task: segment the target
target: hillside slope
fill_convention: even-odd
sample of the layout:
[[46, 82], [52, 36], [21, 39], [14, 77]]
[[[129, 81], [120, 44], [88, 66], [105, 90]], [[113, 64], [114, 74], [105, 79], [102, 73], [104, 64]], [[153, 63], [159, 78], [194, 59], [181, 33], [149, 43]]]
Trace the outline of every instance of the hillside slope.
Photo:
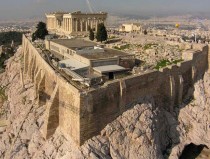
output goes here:
[[194, 87], [194, 100], [187, 104], [184, 103], [180, 106], [176, 108], [173, 115], [162, 108], [158, 108], [157, 105], [152, 97], [147, 97], [140, 103], [133, 108], [124, 113], [114, 121], [106, 126], [100, 135], [94, 137], [86, 142], [83, 146], [79, 147], [72, 141], [66, 139], [58, 128], [53, 136], [47, 140], [43, 139], [41, 132], [44, 121], [45, 110], [45, 106], [40, 107], [35, 96], [33, 83], [28, 79], [24, 77], [24, 89], [22, 86], [20, 72], [22, 65], [22, 49], [20, 47], [15, 55], [7, 61], [6, 72], [0, 75], [0, 87], [6, 86], [5, 98], [0, 103], [0, 121], [7, 121], [7, 127], [0, 127], [0, 158], [5, 159], [21, 159], [25, 158], [29, 159], [47, 159], [51, 158], [62, 159], [79, 159], [88, 158], [95, 159], [100, 158], [107, 159], [111, 158], [118, 159], [147, 159], [178, 158], [186, 145], [193, 143], [198, 145], [202, 144], [210, 147], [210, 133], [209, 129], [210, 117], [209, 118], [210, 110], [210, 75], [206, 73], [203, 79], [198, 81]]

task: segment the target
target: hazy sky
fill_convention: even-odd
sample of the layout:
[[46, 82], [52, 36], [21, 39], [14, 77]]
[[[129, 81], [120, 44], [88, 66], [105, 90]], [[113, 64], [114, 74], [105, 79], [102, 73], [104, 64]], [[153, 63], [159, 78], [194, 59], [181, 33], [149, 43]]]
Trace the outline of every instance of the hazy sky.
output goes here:
[[[210, 12], [210, 0], [90, 0], [94, 7], [98, 11], [105, 11], [113, 13], [121, 13], [133, 15], [157, 15], [170, 13], [191, 13]], [[24, 18], [44, 15], [45, 12], [64, 10], [65, 11], [75, 11], [77, 10], [88, 11], [88, 7], [86, 1], [87, 0], [0, 0], [0, 19], [7, 19]]]

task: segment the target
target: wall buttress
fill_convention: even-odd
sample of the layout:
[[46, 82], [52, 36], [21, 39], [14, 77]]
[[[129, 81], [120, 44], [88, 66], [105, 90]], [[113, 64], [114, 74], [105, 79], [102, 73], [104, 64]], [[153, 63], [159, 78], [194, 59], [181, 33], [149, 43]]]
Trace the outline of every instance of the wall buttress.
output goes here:
[[178, 85], [179, 83], [178, 94], [178, 104], [179, 106], [182, 102], [183, 94], [183, 83], [184, 81], [182, 75], [179, 75], [179, 81]]
[[175, 92], [176, 94], [175, 89], [175, 81], [173, 76], [170, 76], [170, 112], [173, 112], [173, 110], [175, 102], [175, 94], [176, 96]]
[[126, 84], [124, 80], [121, 80], [120, 83], [120, 104], [119, 102], [120, 109], [120, 113], [123, 113], [125, 109], [126, 103]]
[[58, 86], [57, 84], [53, 92], [49, 101], [47, 101], [45, 115], [45, 120], [42, 130], [43, 136], [44, 134], [45, 139], [47, 139], [52, 136], [55, 132], [57, 128], [59, 125], [59, 93]]

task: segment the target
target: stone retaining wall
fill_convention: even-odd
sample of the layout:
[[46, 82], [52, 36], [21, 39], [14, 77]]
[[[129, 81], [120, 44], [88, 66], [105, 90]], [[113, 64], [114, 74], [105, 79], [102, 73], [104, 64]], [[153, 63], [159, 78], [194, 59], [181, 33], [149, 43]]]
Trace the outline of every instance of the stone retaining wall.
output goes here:
[[208, 46], [197, 45], [193, 46], [193, 49], [198, 49], [198, 51], [192, 50], [184, 52], [183, 57], [184, 62], [182, 62], [159, 71], [152, 71], [144, 74], [131, 76], [117, 80], [111, 81], [96, 89], [84, 90], [79, 90], [70, 84], [50, 67], [40, 54], [41, 50], [35, 48], [28, 39], [24, 35], [23, 38], [24, 70], [24, 77], [28, 76], [35, 84], [36, 87], [37, 97], [40, 103], [46, 105], [47, 114], [45, 114], [46, 120], [42, 128], [43, 135], [47, 138], [54, 134], [55, 130], [59, 126], [67, 138], [72, 138], [78, 145], [82, 145], [87, 140], [100, 132], [106, 125], [114, 120], [125, 111], [131, 108], [136, 104], [141, 102], [144, 97], [149, 96], [153, 96], [160, 107], [161, 105], [167, 105], [166, 110], [173, 111], [174, 107], [190, 96], [190, 91], [197, 79], [203, 75], [208, 68], [208, 61], [209, 57], [208, 50]]

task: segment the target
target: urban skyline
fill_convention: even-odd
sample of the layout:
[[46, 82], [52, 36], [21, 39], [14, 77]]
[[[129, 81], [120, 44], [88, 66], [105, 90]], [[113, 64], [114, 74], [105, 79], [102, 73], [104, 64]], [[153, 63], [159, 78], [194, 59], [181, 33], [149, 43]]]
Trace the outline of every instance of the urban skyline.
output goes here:
[[[195, 14], [193, 15], [207, 14], [210, 12], [208, 7], [210, 4], [209, 0], [202, 0], [202, 4], [196, 0], [191, 0], [190, 2], [187, 0], [178, 0], [174, 1], [168, 0], [146, 0], [148, 1], [142, 0], [133, 0], [129, 1], [123, 0], [117, 0], [113, 1], [109, 0], [104, 1], [100, 0], [90, 0], [92, 6], [95, 11], [105, 11], [111, 13], [115, 13], [120, 15], [124, 15], [128, 14], [128, 15], [151, 16], [178, 15], [185, 14]], [[11, 0], [1, 2], [0, 11], [0, 20], [5, 20], [27, 18], [39, 16], [42, 17], [44, 13], [53, 11], [57, 11], [61, 10], [70, 12], [80, 10], [86, 12], [90, 12], [86, 0], [77, 0], [76, 2], [72, 0], [62, 0], [58, 1], [52, 0], [33, 0], [29, 1], [25, 0], [17, 0], [15, 1]]]

